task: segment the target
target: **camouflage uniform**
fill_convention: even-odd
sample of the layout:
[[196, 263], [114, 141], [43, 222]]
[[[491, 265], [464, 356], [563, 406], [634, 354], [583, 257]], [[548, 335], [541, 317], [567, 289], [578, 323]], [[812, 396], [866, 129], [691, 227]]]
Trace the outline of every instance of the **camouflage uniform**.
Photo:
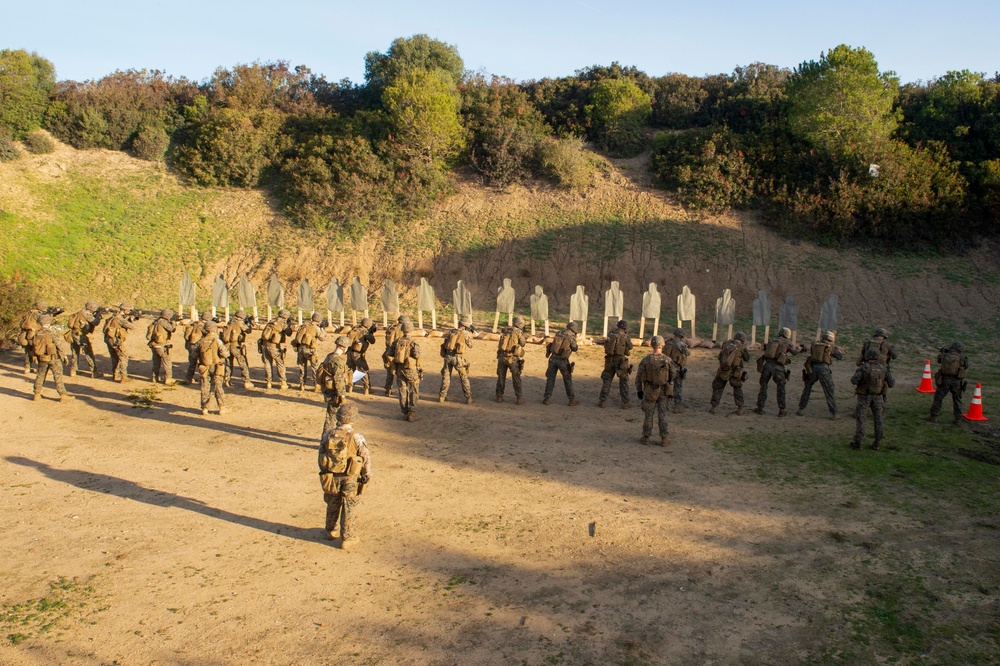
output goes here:
[[402, 324], [410, 319], [405, 315], [400, 315], [395, 323], [391, 325], [386, 329], [384, 339], [385, 345], [385, 349], [382, 356], [384, 368], [386, 369], [387, 374], [384, 388], [386, 397], [390, 395], [393, 384], [395, 369], [395, 364], [391, 361], [390, 350], [395, 341], [402, 336]]
[[678, 367], [679, 371], [673, 385], [673, 412], [678, 413], [685, 411], [682, 403], [683, 393], [683, 382], [687, 372], [686, 366], [688, 358], [691, 354], [690, 349], [686, 343], [683, 329], [677, 328], [674, 333], [673, 338], [665, 342], [663, 353], [669, 357]]
[[320, 325], [322, 320], [320, 315], [317, 313], [312, 315], [311, 320], [305, 323], [297, 332], [291, 344], [296, 349], [297, 357], [297, 364], [300, 370], [300, 391], [304, 390], [309, 367], [313, 370], [314, 384], [314, 391], [319, 393], [320, 387], [316, 379], [316, 372], [320, 362], [316, 352], [317, 343], [326, 340], [326, 333]]
[[217, 403], [220, 415], [224, 413], [224, 396], [225, 362], [229, 355], [229, 351], [219, 336], [217, 323], [212, 321], [205, 325], [204, 335], [198, 343], [199, 359], [199, 364], [198, 368], [201, 380], [201, 410], [203, 415], [208, 414], [208, 406], [214, 394]]
[[627, 332], [627, 323], [622, 319], [616, 324], [616, 329], [609, 334], [605, 347], [605, 365], [601, 377], [603, 383], [599, 398], [598, 407], [604, 407], [614, 379], [617, 375], [619, 382], [619, 391], [623, 409], [629, 408], [629, 389], [628, 382], [632, 367], [628, 357], [634, 346]]
[[[414, 411], [419, 398], [419, 386], [423, 373], [420, 362], [421, 348], [409, 335], [412, 330], [412, 324], [408, 321], [401, 324], [403, 335], [394, 342], [388, 351], [393, 367], [391, 371], [396, 377], [400, 408], [407, 421], [414, 421], [419, 418]], [[397, 361], [397, 351], [403, 360]], [[403, 348], [408, 346], [408, 352]]]
[[964, 347], [956, 340], [951, 346], [941, 349], [937, 359], [940, 366], [935, 376], [935, 393], [930, 413], [930, 420], [935, 423], [943, 405], [944, 398], [949, 394], [952, 398], [954, 423], [959, 423], [963, 415], [963, 402], [962, 397], [966, 384], [965, 379], [969, 365], [969, 358], [962, 353]]
[[[675, 377], [679, 369], [662, 350], [664, 343], [662, 336], [655, 336], [650, 340], [654, 351], [642, 359], [637, 367], [635, 383], [636, 392], [644, 415], [641, 443], [647, 444], [652, 433], [654, 413], [656, 417], [661, 439], [660, 443], [665, 446], [669, 443], [668, 436], [667, 408], [672, 395], [673, 385], [671, 375]], [[661, 376], [660, 368], [665, 368], [666, 377]], [[663, 379], [668, 383], [662, 384]]]
[[[363, 394], [368, 395], [370, 391], [369, 365], [366, 359], [366, 353], [370, 345], [375, 343], [374, 332], [376, 327], [371, 319], [366, 317], [361, 322], [361, 327], [351, 330], [348, 336], [350, 340], [350, 346], [347, 353], [347, 366], [352, 374], [356, 371], [363, 372], [362, 386]], [[353, 381], [349, 390], [353, 391]]]
[[[441, 372], [442, 378], [441, 388], [439, 394], [439, 402], [445, 402], [450, 385], [451, 376], [454, 371], [458, 373], [467, 405], [473, 402], [469, 377], [470, 363], [464, 354], [464, 350], [473, 347], [473, 333], [471, 329], [472, 321], [468, 316], [463, 316], [457, 329], [453, 329], [446, 334], [441, 346], [441, 355], [443, 359], [443, 363]], [[453, 338], [459, 339], [455, 350], [447, 349], [448, 341]]]
[[66, 337], [70, 345], [69, 370], [69, 376], [75, 376], [78, 368], [80, 356], [86, 358], [90, 366], [92, 378], [99, 377], [103, 374], [96, 369], [96, 360], [90, 337], [101, 320], [94, 314], [98, 308], [96, 303], [88, 302], [82, 310], [70, 316]]
[[808, 404], [814, 383], [819, 382], [823, 390], [827, 405], [832, 417], [837, 419], [837, 410], [831, 366], [832, 359], [842, 360], [843, 356], [840, 350], [835, 347], [832, 336], [824, 333], [823, 339], [811, 345], [809, 357], [803, 370], [804, 387], [799, 401], [797, 414], [801, 416]]
[[290, 313], [287, 309], [280, 309], [277, 317], [267, 324], [258, 343], [265, 369], [266, 379], [265, 389], [270, 389], [272, 384], [272, 376], [276, 374], [279, 381], [279, 387], [282, 391], [287, 388], [287, 383], [284, 356], [286, 349], [282, 346], [288, 336], [292, 335], [292, 330], [288, 320]]
[[894, 380], [888, 368], [878, 362], [878, 355], [871, 350], [866, 353], [867, 358], [865, 363], [858, 367], [850, 382], [856, 386], [857, 403], [855, 412], [856, 426], [855, 436], [851, 444], [852, 448], [859, 449], [864, 436], [865, 413], [870, 409], [873, 413], [875, 434], [874, 442], [871, 447], [877, 450], [883, 438], [884, 431], [883, 414], [884, 403], [883, 394], [885, 387], [894, 387]]
[[44, 303], [37, 302], [20, 321], [20, 332], [18, 340], [24, 351], [24, 375], [29, 377], [34, 359], [33, 346], [31, 342], [34, 335], [41, 327], [39, 323], [39, 318], [43, 313], [46, 308]]
[[347, 348], [350, 343], [346, 336], [339, 336], [336, 341], [336, 349], [329, 354], [319, 366], [316, 374], [317, 384], [322, 386], [323, 393], [327, 404], [326, 416], [323, 428], [324, 432], [332, 428], [335, 422], [338, 408], [345, 404], [347, 396], [350, 392], [350, 372], [347, 366], [346, 355]]
[[37, 372], [34, 383], [34, 400], [40, 400], [44, 381], [50, 370], [60, 401], [66, 401], [74, 399], [67, 394], [63, 381], [63, 359], [68, 358], [69, 352], [69, 346], [63, 337], [52, 331], [50, 327], [52, 319], [50, 315], [42, 314], [38, 320], [40, 327], [34, 333], [31, 340], [33, 355], [36, 359], [38, 364]]
[[152, 368], [151, 379], [153, 383], [157, 382], [162, 369], [164, 385], [173, 385], [172, 372], [171, 351], [172, 345], [169, 341], [176, 327], [171, 320], [174, 315], [173, 310], [165, 309], [160, 313], [160, 317], [150, 324], [147, 330], [147, 341], [152, 353]]
[[325, 531], [327, 540], [335, 540], [339, 528], [342, 548], [348, 549], [359, 541], [354, 531], [353, 511], [359, 500], [360, 489], [370, 481], [371, 464], [370, 455], [365, 438], [354, 430], [352, 424], [357, 418], [357, 409], [352, 405], [345, 405], [337, 410], [337, 418], [330, 429], [326, 429], [321, 439], [318, 458], [320, 479], [326, 505]]
[[128, 366], [129, 358], [125, 344], [128, 331], [134, 330], [134, 324], [127, 319], [126, 314], [132, 309], [130, 304], [123, 303], [119, 307], [119, 312], [107, 321], [103, 330], [104, 337], [112, 364], [112, 376], [115, 381], [120, 382], [128, 381]]
[[[543, 404], [549, 404], [554, 388], [557, 374], [561, 373], [570, 406], [579, 404], [575, 397], [572, 380], [572, 374], [575, 364], [569, 361], [571, 354], [578, 351], [576, 327], [575, 322], [570, 322], [562, 331], [558, 332], [553, 340], [547, 347], [548, 365], [546, 373], [546, 382], [543, 399]], [[559, 352], [553, 351], [558, 346]]]
[[[873, 337], [862, 345], [856, 364], [858, 366], [862, 365], [865, 361], [866, 352], [870, 349], [876, 349], [878, 353], [878, 359], [879, 363], [885, 366], [891, 373], [891, 362], [899, 357], [897, 352], [892, 344], [888, 342], [889, 333], [886, 329], [880, 327], [874, 332]], [[888, 394], [887, 390], [883, 392], [883, 403], [887, 404]]]
[[252, 329], [252, 323], [247, 321], [245, 310], [238, 310], [222, 332], [222, 338], [229, 352], [229, 357], [226, 362], [225, 379], [225, 386], [230, 387], [236, 365], [241, 369], [242, 376], [245, 389], [253, 389], [246, 352], [246, 336]]
[[712, 395], [710, 403], [710, 412], [714, 414], [722, 398], [727, 383], [732, 387], [734, 400], [737, 410], [737, 415], [742, 415], [744, 406], [744, 395], [742, 387], [747, 375], [743, 365], [750, 360], [750, 355], [745, 346], [745, 334], [739, 331], [733, 339], [724, 343], [718, 357], [720, 366], [712, 383]]
[[187, 327], [184, 333], [185, 346], [188, 352], [188, 366], [185, 379], [185, 383], [189, 384], [193, 382], [195, 376], [198, 372], [199, 358], [199, 348], [198, 344], [204, 335], [206, 324], [212, 320], [211, 315], [207, 310], [201, 314], [200, 320], [190, 322]]
[[759, 382], [760, 386], [755, 413], [763, 414], [767, 396], [768, 383], [773, 380], [776, 385], [776, 397], [779, 409], [778, 416], [786, 416], [786, 384], [790, 373], [784, 368], [790, 361], [789, 355], [795, 356], [798, 352], [793, 346], [789, 337], [791, 333], [789, 329], [783, 327], [778, 337], [771, 340], [765, 348], [764, 362]]
[[[503, 329], [498, 346], [497, 357], [498, 361], [497, 368], [496, 402], [502, 402], [505, 390], [507, 371], [509, 370], [517, 404], [523, 404], [521, 375], [523, 370], [524, 349], [526, 342], [526, 337], [523, 331], [524, 323], [522, 317], [516, 316], [512, 325]], [[505, 342], [508, 348], [505, 350]]]

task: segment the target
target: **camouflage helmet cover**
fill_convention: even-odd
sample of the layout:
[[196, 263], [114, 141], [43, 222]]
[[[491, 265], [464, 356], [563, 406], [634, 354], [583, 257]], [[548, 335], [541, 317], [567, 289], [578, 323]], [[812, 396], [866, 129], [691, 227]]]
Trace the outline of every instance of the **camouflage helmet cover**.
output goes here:
[[364, 317], [361, 321], [361, 326], [367, 328], [371, 327], [372, 323], [373, 325], [373, 320], [369, 317]]
[[408, 315], [404, 314], [400, 314], [397, 319], [397, 322], [402, 324], [402, 323], [410, 321], [410, 319]]
[[340, 424], [352, 423], [358, 419], [359, 413], [357, 407], [352, 403], [345, 403], [338, 408], [337, 413], [337, 419]]
[[46, 310], [47, 306], [46, 302], [39, 300], [33, 304], [33, 308], [40, 311], [42, 310]]
[[318, 312], [313, 314], [311, 317], [311, 321], [318, 323], [322, 322], [322, 318], [321, 316]]
[[684, 338], [685, 334], [684, 330], [680, 328], [676, 328], [673, 333], [674, 336], [680, 338]]
[[650, 346], [654, 348], [662, 348], [665, 343], [663, 336], [658, 335], [654, 335], [650, 341]]
[[782, 338], [790, 339], [792, 333], [790, 328], [786, 327], [782, 327], [779, 332], [779, 337], [784, 337]]
[[951, 348], [957, 352], [962, 353], [964, 350], [964, 346], [961, 342], [956, 340], [951, 343]]
[[472, 318], [468, 315], [462, 315], [459, 321], [459, 325], [468, 327], [472, 325]]
[[628, 325], [627, 321], [626, 321], [622, 319], [617, 322], [616, 327], [624, 331], [627, 331]]
[[578, 327], [575, 321], [571, 321], [566, 324], [566, 329], [576, 332]]
[[744, 332], [740, 331], [735, 334], [734, 339], [737, 341], [741, 342], [745, 342], [746, 340], [746, 335]]
[[517, 314], [512, 321], [512, 325], [517, 328], [523, 328], [525, 324], [524, 318]]
[[832, 331], [827, 330], [823, 332], [821, 338], [824, 341], [833, 341], [835, 337]]
[[133, 306], [130, 302], [123, 302], [119, 305], [119, 309], [123, 311], [128, 311], [132, 310]]
[[887, 330], [883, 327], [879, 327], [874, 331], [873, 337], [879, 337], [888, 338], [889, 334]]
[[239, 309], [233, 316], [234, 318], [239, 319], [245, 319], [246, 315], [246, 311], [243, 309]]
[[285, 308], [281, 308], [276, 315], [280, 318], [288, 318], [291, 314], [289, 310]]
[[336, 338], [335, 343], [338, 347], [346, 348], [350, 346], [351, 342], [349, 337], [345, 335], [341, 335]]
[[210, 312], [208, 311], [203, 311], [201, 314], [200, 318], [202, 322], [206, 322], [206, 323], [212, 320], [212, 316]]
[[93, 312], [97, 310], [99, 305], [95, 302], [91, 301], [87, 301], [85, 305], [85, 309], [88, 311]]
[[405, 333], [409, 333], [413, 331], [413, 326], [411, 322], [407, 319], [401, 323], [401, 330]]
[[218, 331], [218, 323], [211, 320], [205, 323], [205, 330], [210, 333]]
[[166, 308], [160, 311], [160, 317], [164, 319], [170, 319], [174, 316], [174, 312], [171, 308]]

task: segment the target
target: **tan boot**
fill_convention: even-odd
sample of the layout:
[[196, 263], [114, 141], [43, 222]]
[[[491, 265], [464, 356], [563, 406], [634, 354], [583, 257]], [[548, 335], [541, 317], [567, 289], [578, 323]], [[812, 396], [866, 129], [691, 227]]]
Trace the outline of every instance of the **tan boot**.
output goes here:
[[62, 403], [69, 402], [75, 400], [75, 397], [71, 395], [67, 394], [62, 394], [58, 400]]
[[40, 393], [35, 393], [33, 396], [32, 400], [35, 401], [39, 401], [43, 398], [42, 397]]
[[360, 542], [360, 538], [355, 536], [348, 539], [343, 539], [341, 545], [342, 550], [348, 551], [356, 547]]
[[715, 405], [711, 405], [710, 408], [709, 412], [712, 414], [716, 414], [717, 410], [717, 408]]
[[572, 407], [575, 406], [579, 405], [579, 401], [574, 398], [568, 401], [568, 406]]
[[504, 401], [504, 397], [501, 395], [496, 395], [495, 400], [498, 403], [503, 403]]
[[600, 399], [597, 406], [600, 408], [604, 408], [606, 403], [605, 399]]
[[516, 399], [516, 403], [517, 405], [521, 405], [524, 404], [524, 400], [523, 397], [519, 396]]
[[644, 445], [648, 445], [651, 438], [647, 435], [642, 435], [641, 440], [640, 438], [640, 443]]
[[660, 442], [660, 446], [665, 447], [669, 445], [670, 443], [669, 438], [666, 436], [662, 436]]
[[550, 403], [550, 397], [546, 396], [543, 399], [542, 404], [545, 405], [549, 405]]

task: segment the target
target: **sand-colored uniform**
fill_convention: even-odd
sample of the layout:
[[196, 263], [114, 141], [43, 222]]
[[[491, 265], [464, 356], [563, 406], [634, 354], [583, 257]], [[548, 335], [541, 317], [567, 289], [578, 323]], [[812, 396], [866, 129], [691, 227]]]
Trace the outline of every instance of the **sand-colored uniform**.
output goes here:
[[36, 332], [42, 327], [38, 320], [42, 313], [39, 309], [32, 308], [27, 314], [23, 316], [20, 322], [20, 330], [18, 342], [22, 347], [24, 351], [24, 376], [30, 375], [32, 364], [34, 360], [33, 346], [31, 341]]
[[272, 383], [272, 376], [276, 377], [282, 390], [287, 388], [287, 383], [284, 356], [287, 349], [283, 346], [286, 339], [293, 334], [289, 321], [285, 317], [278, 316], [270, 321], [265, 327], [258, 343], [258, 347], [265, 365], [266, 383], [265, 387], [270, 390]]
[[350, 391], [350, 376], [345, 353], [338, 354], [336, 351], [329, 353], [317, 369], [316, 380], [321, 387], [327, 407], [323, 429], [323, 433], [333, 428], [336, 423], [336, 413], [338, 408], [344, 404]]
[[472, 403], [471, 385], [469, 377], [470, 362], [465, 356], [465, 351], [473, 347], [473, 333], [464, 327], [450, 330], [445, 336], [441, 346], [441, 355], [443, 359], [443, 363], [441, 372], [442, 378], [441, 388], [439, 394], [439, 402], [445, 402], [450, 385], [452, 373], [457, 371], [465, 398], [467, 403]]
[[224, 398], [225, 362], [229, 355], [229, 351], [217, 334], [207, 332], [198, 342], [199, 362], [198, 369], [200, 377], [201, 407], [203, 411], [208, 409], [212, 397], [214, 396], [221, 415], [224, 405]]
[[841, 360], [844, 356], [832, 341], [821, 341], [812, 343], [807, 361], [803, 371], [804, 385], [798, 407], [800, 412], [807, 407], [814, 384], [818, 382], [821, 386], [831, 415], [836, 416], [837, 410], [831, 366], [833, 359]]
[[969, 367], [969, 360], [966, 355], [949, 348], [941, 350], [937, 359], [939, 368], [935, 376], [935, 393], [930, 413], [932, 418], [936, 418], [942, 409], [944, 398], [950, 394], [952, 398], [954, 422], [958, 423], [963, 415], [963, 396], [966, 375]]
[[724, 342], [718, 357], [720, 366], [712, 383], [712, 395], [710, 404], [713, 409], [719, 405], [727, 383], [732, 387], [734, 400], [737, 409], [740, 414], [744, 406], [744, 395], [742, 387], [747, 375], [743, 365], [750, 360], [750, 355], [744, 343], [734, 339]]
[[296, 349], [296, 356], [297, 364], [300, 370], [300, 382], [299, 391], [304, 390], [308, 372], [311, 367], [314, 380], [314, 391], [319, 392], [321, 387], [316, 379], [316, 375], [320, 362], [317, 350], [318, 343], [326, 339], [326, 332], [315, 322], [310, 320], [306, 322], [298, 329], [292, 342], [292, 346]]
[[661, 443], [666, 444], [668, 435], [667, 408], [673, 396], [674, 385], [679, 369], [666, 354], [653, 352], [641, 360], [636, 369], [635, 385], [637, 396], [640, 396], [640, 406], [644, 415], [642, 430], [643, 443], [647, 442], [652, 433], [654, 415], [657, 420]]
[[96, 360], [90, 336], [101, 321], [91, 312], [85, 308], [69, 316], [67, 331], [65, 335], [70, 347], [69, 366], [68, 376], [75, 376], [79, 366], [80, 357], [86, 358], [90, 366], [91, 378], [100, 376], [96, 366]]
[[396, 368], [391, 356], [390, 351], [393, 345], [403, 334], [400, 322], [391, 325], [386, 329], [384, 339], [385, 345], [385, 349], [382, 356], [384, 367], [387, 373], [384, 389], [387, 396], [391, 394]]
[[31, 340], [32, 346], [32, 353], [38, 363], [37, 372], [34, 383], [34, 396], [36, 400], [40, 398], [46, 376], [51, 372], [55, 387], [60, 397], [66, 395], [66, 391], [63, 381], [63, 360], [69, 358], [69, 345], [62, 336], [52, 330], [47, 326], [43, 326], [34, 332]]
[[599, 397], [599, 405], [603, 405], [609, 394], [615, 377], [617, 376], [619, 381], [619, 390], [623, 408], [627, 407], [630, 401], [629, 392], [629, 378], [632, 368], [629, 356], [634, 346], [627, 332], [621, 329], [617, 328], [609, 334], [605, 347], [605, 362], [604, 369], [601, 375], [602, 387]]
[[364, 437], [353, 430], [352, 424], [338, 425], [334, 424], [333, 428], [325, 431], [321, 440], [318, 458], [320, 479], [327, 508], [326, 512], [325, 529], [329, 538], [335, 538], [338, 528], [343, 542], [347, 541], [354, 537], [354, 523], [352, 513], [359, 499], [358, 494], [359, 478], [368, 481], [371, 470], [370, 454]]
[[124, 313], [120, 312], [107, 320], [103, 329], [104, 338], [112, 364], [112, 376], [115, 381], [121, 382], [128, 379], [128, 363], [130, 359], [125, 344], [129, 332], [135, 328], [134, 324], [127, 319]]
[[153, 382], [161, 381], [166, 385], [173, 385], [171, 355], [172, 343], [170, 342], [172, 335], [176, 328], [175, 324], [165, 317], [159, 317], [149, 325], [147, 332], [147, 341], [152, 353], [152, 365], [151, 378]]
[[676, 364], [679, 370], [673, 384], [673, 400], [675, 407], [679, 412], [682, 404], [683, 392], [683, 384], [687, 371], [686, 367], [688, 359], [691, 355], [691, 351], [684, 339], [678, 338], [675, 336], [665, 341], [663, 352]]
[[786, 386], [789, 373], [785, 368], [790, 362], [790, 357], [798, 353], [789, 338], [777, 337], [768, 342], [765, 349], [759, 382], [760, 388], [758, 395], [755, 412], [762, 413], [767, 399], [768, 384], [773, 380], [776, 386], [776, 399], [780, 410], [779, 415], [784, 415], [786, 410]]
[[522, 328], [514, 326], [508, 326], [502, 330], [498, 343], [497, 360], [497, 376], [496, 395], [498, 400], [502, 400], [505, 390], [507, 372], [509, 371], [515, 395], [519, 404], [523, 402], [522, 391], [522, 380], [521, 376], [523, 371], [525, 347], [527, 340]]
[[548, 365], [546, 372], [546, 382], [543, 400], [549, 400], [554, 390], [557, 373], [562, 375], [567, 396], [570, 402], [575, 402], [575, 396], [572, 379], [572, 374], [575, 364], [569, 361], [571, 354], [578, 351], [577, 336], [575, 332], [567, 328], [558, 332], [547, 347]]
[[230, 354], [226, 362], [225, 381], [226, 388], [231, 386], [232, 376], [237, 365], [241, 370], [244, 388], [249, 389], [253, 387], [251, 380], [246, 347], [246, 337], [253, 325], [243, 319], [234, 316], [222, 331], [221, 336]]
[[418, 343], [405, 334], [393, 343], [389, 350], [389, 354], [393, 367], [391, 371], [396, 379], [396, 386], [399, 393], [399, 403], [402, 414], [408, 419], [414, 419], [416, 405], [419, 399], [419, 388], [423, 373], [420, 361], [421, 355], [421, 349]]
[[[366, 355], [369, 346], [375, 342], [374, 334], [375, 328], [374, 323], [371, 328], [354, 328], [348, 334], [350, 345], [347, 352], [347, 366], [352, 374], [357, 371], [363, 372], [362, 389], [365, 395], [370, 394], [370, 379], [369, 374], [370, 370]], [[350, 388], [353, 389], [353, 381]]]
[[198, 374], [198, 368], [200, 355], [199, 348], [199, 342], [205, 334], [205, 326], [206, 322], [201, 320], [197, 320], [189, 323], [184, 332], [184, 336], [185, 346], [188, 352], [188, 365], [185, 378], [185, 382], [188, 384], [192, 383], [196, 374]]

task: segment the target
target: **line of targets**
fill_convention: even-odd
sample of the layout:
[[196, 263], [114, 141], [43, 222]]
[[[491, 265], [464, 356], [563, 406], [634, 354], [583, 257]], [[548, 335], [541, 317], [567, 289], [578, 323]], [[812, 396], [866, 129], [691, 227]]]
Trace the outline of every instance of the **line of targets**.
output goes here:
[[[328, 322], [333, 323], [335, 314], [344, 327], [349, 311], [351, 324], [356, 325], [359, 317], [369, 317], [369, 292], [357, 276], [345, 288], [336, 278], [327, 286], [318, 308], [316, 296], [306, 277], [301, 280], [296, 290], [296, 307], [301, 325], [304, 313], [312, 314], [325, 308]], [[663, 303], [657, 284], [651, 282], [642, 297], [639, 338], [645, 340], [647, 322], [652, 321], [652, 335], [658, 335]], [[725, 289], [715, 303], [712, 340], [719, 340], [720, 329], [726, 329], [726, 339], [732, 338], [737, 304], [729, 289]], [[773, 305], [766, 292], [761, 290], [752, 305], [751, 343], [757, 343], [757, 328], [762, 326], [764, 344], [770, 337]], [[434, 288], [422, 277], [417, 288], [417, 326], [424, 330], [425, 314], [429, 315], [431, 329], [437, 329], [437, 300]], [[626, 302], [618, 281], [612, 281], [604, 296], [603, 336], [607, 336], [609, 325], [624, 317]], [[696, 337], [697, 298], [686, 284], [676, 298], [677, 328], [685, 328], [689, 323], [692, 338]], [[508, 326], [515, 315], [516, 292], [508, 277], [497, 290], [493, 333], [499, 329], [502, 313]], [[536, 324], [542, 324], [546, 336], [550, 334], [549, 302], [542, 286], [536, 285], [530, 297], [530, 332], [536, 335]], [[586, 338], [589, 315], [589, 298], [584, 286], [578, 285], [569, 302], [569, 320], [580, 323], [581, 337]], [[836, 332], [842, 314], [837, 294], [831, 294], [821, 307], [815, 339], [825, 330]], [[222, 313], [229, 320], [231, 286], [220, 274], [212, 283], [212, 316]], [[380, 293], [384, 327], [400, 314], [399, 293], [391, 279], [386, 281]], [[472, 293], [460, 279], [452, 293], [453, 325], [457, 327], [459, 317], [473, 314]], [[240, 276], [235, 287], [239, 308], [259, 316], [256, 290], [246, 274]], [[799, 310], [793, 295], [787, 295], [778, 309], [778, 327], [791, 329], [793, 342], [797, 339]], [[190, 312], [191, 319], [197, 319], [196, 285], [187, 272], [180, 281], [178, 313]], [[275, 273], [266, 284], [267, 318], [271, 319], [275, 311], [286, 307], [285, 288]]]

